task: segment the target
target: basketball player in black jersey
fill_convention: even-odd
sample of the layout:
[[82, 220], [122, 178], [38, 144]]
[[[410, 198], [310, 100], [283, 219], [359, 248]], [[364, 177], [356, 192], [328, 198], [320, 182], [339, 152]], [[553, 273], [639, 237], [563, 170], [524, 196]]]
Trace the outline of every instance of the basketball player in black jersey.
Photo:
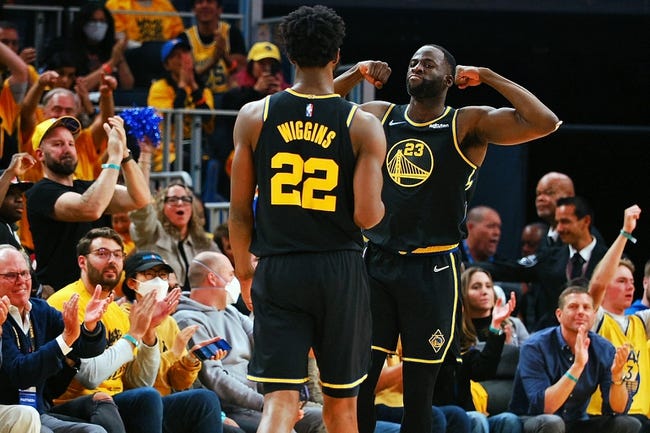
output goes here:
[[[477, 172], [484, 159], [488, 144], [515, 145], [544, 136], [554, 131], [560, 123], [556, 115], [526, 89], [486, 68], [456, 65], [454, 58], [446, 49], [436, 45], [425, 45], [416, 51], [410, 61], [406, 76], [407, 91], [411, 97], [409, 104], [399, 106], [387, 102], [375, 101], [362, 105], [362, 109], [373, 114], [382, 121], [387, 139], [387, 152], [384, 166], [382, 199], [386, 207], [385, 216], [378, 225], [363, 232], [369, 241], [365, 259], [370, 280], [373, 323], [373, 357], [368, 379], [362, 384], [358, 404], [360, 433], [371, 433], [374, 429], [374, 389], [386, 355], [394, 352], [400, 335], [403, 352], [404, 417], [401, 432], [431, 432], [431, 405], [434, 386], [442, 361], [459, 359], [460, 302], [459, 289], [460, 256], [458, 250], [468, 202], [473, 191]], [[448, 89], [455, 84], [461, 89], [483, 83], [491, 86], [511, 103], [513, 108], [499, 108], [472, 106], [455, 109], [445, 104]], [[336, 80], [335, 90], [343, 95], [365, 77], [372, 82], [384, 81], [386, 65], [379, 62], [361, 62]]]
[[[237, 117], [234, 131], [235, 151], [232, 173], [230, 231], [236, 274], [241, 282], [243, 299], [255, 313], [255, 351], [249, 366], [248, 379], [264, 384], [265, 399], [262, 419], [257, 432], [289, 432], [299, 416], [299, 390], [308, 381], [307, 364], [308, 351], [313, 348], [318, 364], [324, 397], [323, 418], [329, 433], [357, 432], [356, 401], [359, 385], [366, 376], [370, 358], [371, 329], [367, 279], [361, 254], [362, 244], [361, 228], [369, 229], [381, 220], [385, 209], [381, 200], [382, 170], [386, 144], [380, 121], [333, 93], [333, 75], [344, 33], [344, 23], [334, 11], [322, 6], [303, 6], [287, 16], [280, 26], [288, 56], [297, 68], [293, 87], [244, 106]], [[250, 251], [260, 258], [256, 271], [251, 266]], [[258, 193], [254, 215], [252, 206], [257, 185]]]

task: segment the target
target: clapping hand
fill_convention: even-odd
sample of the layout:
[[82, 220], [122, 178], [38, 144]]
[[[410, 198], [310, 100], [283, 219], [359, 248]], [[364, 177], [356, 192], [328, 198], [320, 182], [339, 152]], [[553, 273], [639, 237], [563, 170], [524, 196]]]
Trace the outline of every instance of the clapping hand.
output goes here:
[[108, 296], [102, 299], [102, 286], [98, 284], [95, 289], [91, 298], [86, 307], [84, 322], [84, 326], [89, 332], [93, 332], [97, 324], [101, 319], [108, 308], [108, 307], [113, 300], [113, 295], [112, 293]]

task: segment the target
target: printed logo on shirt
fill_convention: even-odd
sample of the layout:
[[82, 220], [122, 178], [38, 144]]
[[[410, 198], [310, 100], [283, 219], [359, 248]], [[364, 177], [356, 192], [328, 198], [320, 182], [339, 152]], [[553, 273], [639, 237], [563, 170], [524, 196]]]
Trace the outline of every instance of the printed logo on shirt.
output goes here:
[[426, 181], [431, 175], [434, 165], [434, 159], [430, 148], [425, 142], [417, 139], [407, 139], [396, 143], [389, 149], [386, 159], [386, 167], [390, 177], [397, 185], [404, 187], [415, 187], [420, 185]]

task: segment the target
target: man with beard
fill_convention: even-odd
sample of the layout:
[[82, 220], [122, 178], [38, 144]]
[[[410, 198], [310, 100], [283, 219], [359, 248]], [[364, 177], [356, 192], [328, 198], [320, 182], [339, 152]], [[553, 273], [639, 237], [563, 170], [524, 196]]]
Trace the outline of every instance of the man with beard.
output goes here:
[[[431, 432], [431, 401], [439, 366], [446, 357], [452, 360], [460, 358], [459, 338], [461, 305], [459, 292], [460, 260], [459, 244], [467, 205], [473, 192], [477, 172], [484, 160], [489, 143], [511, 145], [526, 142], [552, 133], [561, 124], [555, 114], [527, 90], [487, 68], [456, 65], [454, 57], [445, 49], [437, 45], [425, 45], [418, 49], [410, 60], [406, 76], [407, 89], [411, 99], [408, 105], [397, 105], [381, 101], [368, 102], [361, 107], [381, 119], [387, 139], [387, 149], [382, 196], [386, 209], [385, 217], [378, 225], [364, 232], [369, 241], [366, 256], [366, 264], [370, 279], [373, 326], [373, 359], [368, 379], [361, 386], [358, 408], [360, 433], [372, 432], [374, 425], [374, 391], [386, 354], [394, 353], [400, 333], [403, 349], [404, 405], [403, 432]], [[461, 89], [485, 83], [505, 97], [514, 106], [496, 109], [488, 106], [471, 106], [455, 109], [445, 104], [447, 92], [455, 84]], [[344, 94], [366, 77], [373, 82], [383, 82], [387, 74], [380, 62], [360, 62], [337, 80], [336, 93]]]
[[102, 299], [109, 301], [102, 319], [107, 335], [107, 347], [104, 353], [94, 358], [75, 359], [78, 371], [63, 394], [55, 401], [57, 414], [72, 416], [80, 409], [75, 403], [77, 397], [85, 395], [98, 395], [114, 402], [118, 409], [123, 423], [114, 424], [109, 431], [116, 432], [162, 432], [163, 405], [159, 392], [151, 387], [155, 380], [161, 360], [157, 343], [156, 328], [177, 304], [179, 295], [169, 296], [162, 302], [156, 302], [155, 293], [150, 293], [134, 306], [128, 315], [112, 300], [113, 290], [119, 282], [123, 268], [124, 252], [121, 237], [111, 228], [104, 227], [91, 230], [81, 238], [76, 246], [77, 276], [81, 270], [81, 277], [49, 297], [47, 303], [61, 311], [67, 299], [73, 296], [78, 297], [79, 310], [83, 311], [91, 300], [91, 296], [100, 286]]
[[[111, 117], [103, 127], [108, 136], [107, 159], [98, 178], [94, 182], [77, 180], [73, 176], [77, 162], [75, 136], [80, 128], [79, 122], [75, 117], [65, 116], [57, 119], [49, 119], [37, 125], [33, 138], [37, 158], [42, 163], [45, 177], [34, 185], [27, 193], [27, 213], [33, 237], [36, 256], [36, 274], [41, 284], [50, 286], [54, 292], [74, 280], [78, 272], [75, 247], [84, 234], [94, 227], [108, 225], [101, 218], [104, 213], [124, 212], [143, 207], [151, 201], [149, 187], [136, 163], [131, 157], [126, 145], [126, 138], [121, 117]], [[121, 170], [126, 186], [116, 184]]]

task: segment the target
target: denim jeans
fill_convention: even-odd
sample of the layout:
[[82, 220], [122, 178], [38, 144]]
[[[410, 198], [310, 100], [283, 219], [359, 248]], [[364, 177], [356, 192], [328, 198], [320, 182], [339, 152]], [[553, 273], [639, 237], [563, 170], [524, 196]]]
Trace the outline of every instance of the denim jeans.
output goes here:
[[113, 399], [118, 408], [121, 417], [128, 433], [162, 433], [163, 405], [161, 396], [156, 389], [149, 387], [142, 387], [129, 390], [113, 395]]
[[[95, 400], [93, 395], [85, 395], [71, 400], [51, 408], [49, 415], [62, 421], [90, 423], [102, 427], [101, 432], [114, 433], [125, 433], [125, 427], [120, 416], [118, 409], [114, 401], [102, 399]], [[55, 432], [64, 425], [51, 419], [42, 422], [43, 424]]]
[[176, 393], [162, 397], [163, 413], [163, 431], [166, 433], [182, 433], [188, 431], [195, 433], [213, 433], [222, 431], [221, 410], [221, 406], [219, 398], [213, 391], [205, 389], [195, 389]]
[[490, 433], [522, 433], [523, 429], [523, 424], [517, 415], [509, 412], [503, 412], [498, 414], [488, 417], [489, 429]]

